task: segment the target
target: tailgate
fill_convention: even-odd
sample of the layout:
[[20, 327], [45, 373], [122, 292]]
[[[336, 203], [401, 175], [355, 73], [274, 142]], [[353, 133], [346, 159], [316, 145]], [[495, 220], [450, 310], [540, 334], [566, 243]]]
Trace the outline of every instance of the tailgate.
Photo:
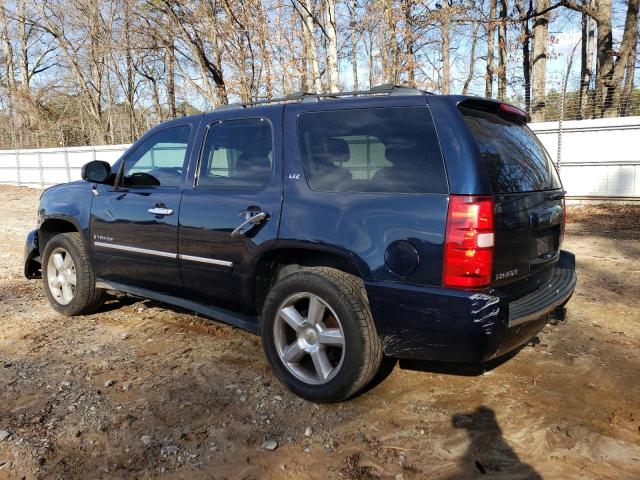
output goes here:
[[[495, 237], [493, 286], [505, 285], [535, 274], [540, 274], [556, 262], [559, 254], [563, 227], [563, 202], [564, 194], [562, 190], [553, 191], [495, 195], [494, 219]], [[535, 284], [530, 288], [536, 288]]]
[[535, 135], [527, 126], [524, 117], [517, 114], [517, 110], [499, 102], [474, 101], [460, 103], [460, 109], [475, 141], [491, 182], [495, 203], [494, 214], [495, 241], [492, 286], [511, 286], [514, 296], [535, 288], [543, 282], [551, 267], [558, 259], [564, 225], [564, 192], [555, 168], [548, 154]]

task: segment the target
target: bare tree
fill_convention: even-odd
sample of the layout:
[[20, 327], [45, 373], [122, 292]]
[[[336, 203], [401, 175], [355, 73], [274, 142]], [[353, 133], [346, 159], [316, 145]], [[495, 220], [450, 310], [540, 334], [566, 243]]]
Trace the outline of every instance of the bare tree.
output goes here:
[[489, 0], [489, 9], [488, 20], [486, 24], [487, 51], [486, 56], [485, 94], [485, 97], [493, 97], [493, 91], [494, 61], [495, 35], [495, 26], [496, 4], [496, 0]]
[[337, 43], [336, 12], [335, 13], [336, 4], [336, 0], [324, 0], [325, 8], [325, 27], [327, 40], [328, 60], [329, 86], [329, 91], [333, 92], [337, 92], [340, 90]]
[[533, 59], [532, 64], [532, 97], [531, 116], [534, 121], [544, 121], [545, 116], [546, 94], [546, 70], [547, 48], [548, 26], [548, 13], [541, 13], [546, 12], [549, 7], [549, 0], [536, 0], [536, 9], [538, 14], [535, 18], [533, 28], [533, 44], [532, 55]]
[[524, 90], [525, 110], [528, 114], [531, 114], [531, 79], [530, 40], [531, 34], [529, 24], [530, 18], [533, 8], [533, 0], [517, 0], [516, 7], [518, 13], [522, 19], [520, 23], [520, 40], [522, 43], [522, 69], [524, 82], [523, 83]]
[[476, 58], [476, 49], [478, 37], [479, 27], [480, 29], [480, 23], [476, 23], [473, 28], [472, 32], [471, 47], [470, 46], [469, 61], [468, 74], [464, 82], [462, 91], [462, 95], [467, 95], [470, 84], [474, 77]]
[[507, 78], [507, 23], [508, 19], [507, 4], [507, 0], [499, 0], [500, 10], [500, 18], [498, 26], [498, 41], [499, 55], [498, 78], [498, 99], [502, 100], [506, 100]]
[[579, 103], [579, 118], [583, 118], [586, 114], [587, 107], [589, 99], [589, 93], [591, 81], [593, 73], [593, 58], [595, 34], [595, 22], [583, 11], [581, 17], [581, 69], [580, 80]]

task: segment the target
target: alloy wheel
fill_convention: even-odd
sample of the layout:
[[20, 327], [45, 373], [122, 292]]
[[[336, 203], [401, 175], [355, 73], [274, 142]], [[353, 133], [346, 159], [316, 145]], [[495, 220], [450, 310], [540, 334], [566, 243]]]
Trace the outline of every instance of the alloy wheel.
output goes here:
[[75, 294], [76, 282], [76, 278], [75, 265], [71, 256], [65, 249], [58, 247], [50, 255], [47, 266], [47, 276], [49, 289], [54, 299], [61, 305], [68, 305], [73, 299]]
[[288, 370], [297, 378], [305, 383], [318, 385], [327, 383], [337, 375], [343, 363], [345, 352], [345, 340], [343, 328], [337, 315], [327, 302], [317, 295], [306, 292], [290, 295], [279, 307], [275, 321], [273, 331], [276, 349], [280, 359]]

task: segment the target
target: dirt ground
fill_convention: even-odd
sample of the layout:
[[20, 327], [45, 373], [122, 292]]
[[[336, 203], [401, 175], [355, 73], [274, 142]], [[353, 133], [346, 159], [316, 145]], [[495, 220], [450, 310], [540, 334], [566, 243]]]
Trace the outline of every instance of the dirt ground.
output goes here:
[[[487, 372], [436, 371], [436, 366], [425, 364], [402, 365], [372, 391], [339, 405], [315, 405], [296, 398], [277, 382], [267, 366], [257, 336], [153, 302], [125, 299], [109, 302], [98, 315], [65, 319], [48, 307], [40, 282], [22, 278], [22, 249], [26, 232], [34, 227], [39, 192], [24, 188], [0, 187], [0, 477], [1, 478], [192, 478], [375, 479], [529, 478], [640, 479], [640, 208], [573, 207], [564, 247], [577, 253], [579, 282], [564, 322], [546, 327], [537, 340], [506, 362]], [[276, 450], [263, 449], [264, 441], [277, 441]]]

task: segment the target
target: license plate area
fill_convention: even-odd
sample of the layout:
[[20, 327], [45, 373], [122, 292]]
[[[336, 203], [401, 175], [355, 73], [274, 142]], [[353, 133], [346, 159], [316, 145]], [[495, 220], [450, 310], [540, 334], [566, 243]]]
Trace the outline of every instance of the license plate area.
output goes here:
[[536, 238], [536, 252], [539, 258], [547, 255], [555, 251], [555, 243], [554, 234], [549, 233]]

